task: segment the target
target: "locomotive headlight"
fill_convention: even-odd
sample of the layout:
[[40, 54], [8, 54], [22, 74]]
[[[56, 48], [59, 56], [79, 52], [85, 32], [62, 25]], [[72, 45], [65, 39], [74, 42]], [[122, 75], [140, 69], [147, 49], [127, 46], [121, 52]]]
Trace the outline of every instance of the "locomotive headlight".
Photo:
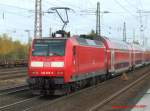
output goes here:
[[32, 74], [40, 74], [38, 72], [34, 72], [33, 70]]
[[32, 74], [37, 74], [34, 72], [32, 72]]
[[57, 71], [56, 74], [63, 74], [63, 71]]
[[64, 62], [51, 62], [51, 67], [64, 67]]
[[43, 67], [43, 62], [37, 61], [32, 61], [31, 63], [31, 67]]

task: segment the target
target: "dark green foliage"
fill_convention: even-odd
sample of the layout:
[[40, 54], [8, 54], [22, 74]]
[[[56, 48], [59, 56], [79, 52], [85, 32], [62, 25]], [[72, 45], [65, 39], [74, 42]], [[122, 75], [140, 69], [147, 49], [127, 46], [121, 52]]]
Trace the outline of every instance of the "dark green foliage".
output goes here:
[[96, 38], [96, 34], [94, 30], [90, 30], [92, 31], [88, 34], [87, 35], [85, 34], [80, 35], [81, 38], [89, 39], [94, 40]]
[[134, 44], [140, 45], [139, 41], [133, 41]]

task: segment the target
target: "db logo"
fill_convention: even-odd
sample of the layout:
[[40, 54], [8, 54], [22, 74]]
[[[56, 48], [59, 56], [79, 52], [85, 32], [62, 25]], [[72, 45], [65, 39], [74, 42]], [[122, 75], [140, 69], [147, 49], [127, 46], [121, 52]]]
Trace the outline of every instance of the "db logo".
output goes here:
[[51, 63], [49, 62], [44, 62], [44, 67], [51, 67]]

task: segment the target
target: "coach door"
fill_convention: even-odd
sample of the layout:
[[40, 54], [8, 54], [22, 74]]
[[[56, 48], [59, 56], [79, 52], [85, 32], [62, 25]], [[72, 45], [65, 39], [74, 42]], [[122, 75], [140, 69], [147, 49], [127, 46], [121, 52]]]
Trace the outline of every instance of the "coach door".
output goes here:
[[73, 60], [75, 68], [75, 72], [78, 72], [79, 68], [79, 67], [78, 63], [79, 65], [78, 60], [77, 47], [76, 48], [74, 45], [73, 50], [74, 62]]
[[111, 72], [114, 72], [114, 68], [115, 62], [114, 64], [115, 60], [114, 61], [115, 57], [114, 49], [109, 50], [111, 51], [111, 61], [110, 59], [111, 63]]

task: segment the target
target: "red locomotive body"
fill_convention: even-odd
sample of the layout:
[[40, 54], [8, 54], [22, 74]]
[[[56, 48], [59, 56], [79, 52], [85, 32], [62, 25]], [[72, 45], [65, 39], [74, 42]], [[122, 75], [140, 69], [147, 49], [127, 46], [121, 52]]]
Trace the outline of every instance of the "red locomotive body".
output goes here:
[[105, 51], [106, 51], [103, 43], [99, 41], [89, 40], [88, 39], [76, 38], [76, 42], [79, 44], [73, 45], [74, 56], [73, 54], [74, 60], [73, 70], [75, 70], [76, 71], [72, 72], [71, 76], [70, 76], [72, 80], [70, 81], [76, 81], [89, 78], [95, 76], [106, 74], [106, 69], [107, 71], [106, 64], [106, 60]]
[[[101, 41], [90, 40], [77, 37], [74, 37], [70, 38], [66, 38], [68, 39], [60, 38], [39, 39], [34, 40], [30, 51], [29, 62], [29, 69], [28, 67], [29, 77], [28, 82], [31, 87], [31, 89], [37, 90], [41, 88], [42, 89], [56, 89], [61, 87], [62, 88], [66, 87], [64, 85], [72, 84], [78, 81], [78, 82], [84, 80], [89, 79], [93, 77], [106, 74], [107, 69], [106, 64], [106, 51], [104, 45]], [[83, 83], [85, 84], [83, 85], [87, 84], [89, 83]]]

